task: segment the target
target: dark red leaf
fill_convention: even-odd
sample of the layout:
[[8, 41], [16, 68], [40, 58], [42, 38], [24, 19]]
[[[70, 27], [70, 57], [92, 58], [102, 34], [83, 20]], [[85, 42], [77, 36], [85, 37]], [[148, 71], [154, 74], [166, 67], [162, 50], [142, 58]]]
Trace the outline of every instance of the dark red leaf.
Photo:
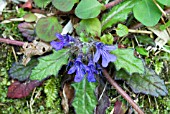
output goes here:
[[114, 108], [114, 114], [125, 114], [125, 113], [127, 109], [127, 107], [121, 102], [120, 101], [116, 101]]
[[36, 87], [41, 85], [42, 82], [34, 80], [35, 81], [31, 81], [22, 83], [18, 81], [14, 81], [8, 88], [8, 90], [7, 97], [12, 98], [23, 98], [29, 95], [32, 90]]
[[21, 5], [22, 8], [32, 9], [32, 0], [28, 0], [25, 4]]

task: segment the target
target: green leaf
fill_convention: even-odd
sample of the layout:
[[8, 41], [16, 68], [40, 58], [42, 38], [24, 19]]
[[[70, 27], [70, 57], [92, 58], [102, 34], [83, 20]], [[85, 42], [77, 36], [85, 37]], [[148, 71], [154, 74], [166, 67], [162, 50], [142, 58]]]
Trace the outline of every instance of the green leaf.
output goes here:
[[56, 84], [57, 86], [57, 80], [54, 78], [50, 78], [52, 79], [47, 80], [44, 87], [44, 91], [47, 97], [46, 102], [46, 106], [49, 107], [55, 107], [54, 102], [56, 99], [58, 95], [57, 88]]
[[94, 18], [92, 19], [81, 20], [81, 21], [77, 27], [76, 28], [76, 32], [80, 37], [80, 35], [82, 32], [86, 35], [86, 34], [90, 34], [86, 36], [99, 36], [101, 35], [101, 24], [98, 18]]
[[75, 12], [76, 16], [82, 19], [86, 19], [93, 18], [97, 17], [100, 13], [101, 10], [104, 6], [101, 4], [96, 0], [81, 0], [77, 7], [76, 6]]
[[160, 18], [162, 14], [158, 8], [157, 7], [152, 0], [143, 0], [137, 4], [133, 9], [134, 17], [139, 21], [146, 26], [153, 26], [157, 24], [160, 19]]
[[115, 55], [117, 58], [117, 59], [114, 63], [116, 67], [117, 71], [121, 69], [122, 68], [123, 68], [130, 74], [134, 73], [138, 73], [143, 74], [144, 72], [144, 67], [143, 63], [141, 59], [135, 57], [134, 54], [134, 50], [132, 49], [117, 49], [111, 52], [111, 53]]
[[132, 12], [132, 8], [140, 1], [137, 0], [127, 0], [118, 5], [113, 7], [109, 12], [110, 13], [105, 14], [102, 18], [102, 31], [106, 29], [107, 28], [113, 27], [112, 26], [112, 25], [117, 23], [118, 22], [122, 22], [126, 20], [128, 16], [129, 13]]
[[170, 6], [170, 1], [168, 0], [156, 0], [163, 5], [168, 6]]
[[66, 12], [70, 11], [73, 7], [75, 3], [79, 2], [79, 0], [53, 0], [52, 3], [56, 9], [60, 10], [61, 11]]
[[94, 93], [94, 91], [96, 87], [96, 83], [88, 82], [85, 77], [81, 82], [72, 84], [72, 85], [74, 88], [76, 92], [75, 95], [75, 97], [72, 104], [75, 109], [76, 113], [79, 114], [93, 114], [94, 108], [96, 107], [97, 103], [96, 97]]
[[69, 55], [68, 52], [70, 50], [66, 49], [64, 49], [57, 51], [53, 51], [53, 54], [43, 57], [39, 58], [38, 61], [39, 59], [39, 63], [32, 71], [32, 73], [30, 77], [31, 80], [42, 80], [47, 77], [52, 75], [56, 76], [63, 65], [67, 64]]
[[169, 27], [170, 27], [170, 19], [169, 21], [164, 24], [166, 25], [161, 25], [159, 29], [162, 31]]
[[164, 96], [168, 94], [168, 92], [164, 83], [154, 71], [146, 67], [145, 72], [146, 70], [146, 73], [142, 75], [143, 74], [136, 74], [138, 73], [132, 74], [130, 77], [127, 72], [126, 72], [122, 69], [116, 73], [116, 80], [120, 80], [121, 79], [126, 81], [127, 83], [132, 89], [135, 93], [139, 93], [150, 94], [150, 95], [158, 97], [159, 95]]
[[156, 61], [154, 65], [155, 67], [155, 72], [158, 74], [160, 74], [163, 68], [163, 62], [157, 61]]
[[141, 35], [136, 37], [140, 44], [149, 45], [153, 45], [154, 46], [155, 45], [154, 40], [146, 35]]
[[20, 81], [24, 81], [28, 79], [31, 74], [32, 70], [38, 63], [39, 62], [35, 59], [33, 59], [26, 65], [28, 66], [24, 66], [22, 63], [22, 61], [14, 63], [10, 69], [9, 71], [9, 75], [12, 79], [16, 79]]
[[141, 47], [137, 47], [135, 48], [138, 53], [142, 55], [149, 56], [149, 53], [145, 48]]
[[111, 35], [113, 34], [107, 33], [109, 34], [105, 34], [101, 37], [100, 38], [101, 42], [103, 42], [105, 44], [112, 45], [114, 40], [113, 36]]
[[37, 20], [37, 16], [33, 15], [35, 14], [30, 13], [25, 15], [23, 16], [25, 17], [23, 17], [26, 22], [33, 22]]
[[45, 8], [52, 0], [34, 0], [35, 5], [41, 8]]
[[122, 37], [127, 35], [129, 30], [128, 29], [125, 25], [121, 24], [118, 24], [118, 27], [116, 28], [116, 32], [118, 36]]
[[43, 40], [48, 42], [53, 40], [57, 38], [56, 37], [55, 34], [57, 33], [61, 33], [62, 29], [62, 27], [58, 21], [56, 17], [47, 17], [39, 19], [36, 25], [36, 33], [39, 38]]

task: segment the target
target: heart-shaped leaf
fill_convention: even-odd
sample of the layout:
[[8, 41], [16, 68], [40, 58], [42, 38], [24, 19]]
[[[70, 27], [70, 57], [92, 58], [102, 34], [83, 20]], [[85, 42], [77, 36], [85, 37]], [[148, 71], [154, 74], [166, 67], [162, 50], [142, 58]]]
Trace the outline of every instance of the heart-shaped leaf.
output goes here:
[[34, 2], [37, 6], [41, 8], [45, 8], [52, 0], [34, 0]]
[[35, 35], [34, 26], [32, 24], [24, 22], [25, 23], [20, 23], [18, 26], [19, 31], [21, 32], [24, 37], [26, 37], [28, 41], [33, 41], [35, 39]]
[[100, 36], [101, 34], [101, 24], [98, 18], [94, 18], [92, 19], [81, 20], [81, 21], [77, 27], [76, 28], [76, 32], [79, 36], [82, 32], [86, 35], [87, 34], [90, 34], [86, 36]]
[[116, 31], [117, 35], [121, 37], [127, 35], [129, 30], [128, 29], [125, 25], [121, 24], [118, 24], [118, 28], [117, 26]]
[[17, 62], [13, 64], [9, 71], [9, 75], [12, 79], [16, 79], [20, 81], [24, 81], [28, 79], [31, 74], [33, 68], [37, 65], [38, 61], [36, 59], [32, 59], [27, 65], [28, 66], [25, 66], [21, 63], [23, 62]]
[[103, 7], [102, 3], [101, 5], [97, 0], [81, 0], [77, 7], [76, 6], [75, 12], [76, 16], [82, 19], [85, 19], [94, 18], [98, 16], [100, 12]]
[[76, 3], [80, 0], [53, 0], [52, 3], [54, 6], [56, 8], [61, 11], [66, 12], [70, 11], [73, 7], [75, 3]]
[[134, 17], [143, 24], [147, 26], [153, 26], [157, 24], [160, 19], [160, 18], [162, 14], [158, 8], [152, 0], [143, 0], [139, 2], [133, 9]]
[[135, 57], [134, 54], [134, 50], [132, 49], [117, 49], [111, 52], [111, 53], [115, 55], [117, 58], [117, 59], [114, 63], [116, 67], [117, 71], [121, 69], [122, 68], [123, 68], [130, 74], [134, 73], [138, 73], [143, 74], [144, 72], [144, 67], [143, 63], [141, 59]]
[[42, 80], [47, 77], [53, 75], [55, 75], [55, 77], [63, 65], [67, 64], [69, 55], [68, 56], [68, 52], [69, 50], [67, 49], [63, 49], [58, 51], [53, 51], [53, 54], [43, 57], [39, 58], [38, 61], [39, 59], [39, 63], [32, 71], [32, 73], [30, 77], [31, 80]]
[[24, 15], [24, 17], [23, 17], [26, 22], [32, 22], [36, 21], [37, 18], [38, 17], [31, 13]]
[[57, 38], [56, 37], [55, 34], [57, 33], [61, 33], [62, 31], [62, 27], [58, 21], [56, 17], [47, 17], [43, 18], [39, 19], [39, 20], [36, 25], [36, 33], [39, 38], [43, 40], [48, 42], [53, 40]]
[[159, 77], [153, 70], [146, 67], [145, 68], [145, 72], [146, 70], [145, 74], [141, 74], [135, 73], [130, 76], [127, 72], [122, 69], [116, 73], [116, 80], [120, 80], [121, 79], [126, 81], [130, 86], [135, 93], [142, 93], [147, 94], [158, 97], [159, 95], [164, 96], [168, 94], [168, 92], [164, 83]]

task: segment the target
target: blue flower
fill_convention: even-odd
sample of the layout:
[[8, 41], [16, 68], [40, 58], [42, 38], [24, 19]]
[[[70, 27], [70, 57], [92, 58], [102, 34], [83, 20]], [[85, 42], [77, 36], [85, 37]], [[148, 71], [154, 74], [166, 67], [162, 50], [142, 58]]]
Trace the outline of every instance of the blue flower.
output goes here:
[[109, 46], [102, 44], [104, 43], [98, 42], [96, 44], [96, 52], [93, 59], [94, 62], [98, 62], [98, 61], [100, 57], [101, 54], [102, 58], [102, 65], [103, 67], [107, 67], [109, 62], [113, 62], [116, 61], [116, 56], [112, 54], [109, 53], [109, 51], [117, 49], [116, 48], [116, 46]]
[[87, 78], [88, 81], [91, 82], [95, 82], [96, 81], [95, 76], [96, 73], [97, 75], [97, 71], [95, 67], [95, 63], [91, 60], [90, 60], [87, 67], [86, 68], [86, 72], [88, 73]]
[[69, 35], [62, 35], [57, 33], [56, 36], [60, 41], [61, 42], [53, 41], [49, 44], [54, 48], [56, 49], [54, 50], [59, 50], [63, 48], [65, 46], [69, 46], [71, 42], [74, 42], [74, 38]]
[[85, 69], [87, 66], [84, 65], [81, 60], [82, 58], [82, 57], [80, 54], [77, 59], [75, 61], [73, 66], [69, 69], [68, 74], [72, 74], [72, 73], [76, 72], [76, 74], [74, 80], [75, 82], [79, 82], [83, 79], [85, 74], [86, 74]]

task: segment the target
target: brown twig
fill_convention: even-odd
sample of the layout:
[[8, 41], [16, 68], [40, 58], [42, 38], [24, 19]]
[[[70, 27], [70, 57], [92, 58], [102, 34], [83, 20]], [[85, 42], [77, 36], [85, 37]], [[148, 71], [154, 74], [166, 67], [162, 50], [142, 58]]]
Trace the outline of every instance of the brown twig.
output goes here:
[[144, 113], [140, 108], [133, 100], [119, 85], [113, 80], [105, 69], [103, 69], [103, 73], [106, 78], [109, 82], [122, 96], [122, 98], [123, 96], [125, 100], [126, 99], [136, 111], [140, 114], [144, 114]]
[[116, 5], [121, 2], [123, 1], [121, 0], [115, 0], [111, 2], [109, 2], [109, 3], [105, 5], [106, 9], [110, 8]]
[[13, 40], [2, 38], [0, 38], [0, 42], [1, 42], [5, 43], [19, 46], [23, 46], [24, 44], [24, 42], [20, 41]]

